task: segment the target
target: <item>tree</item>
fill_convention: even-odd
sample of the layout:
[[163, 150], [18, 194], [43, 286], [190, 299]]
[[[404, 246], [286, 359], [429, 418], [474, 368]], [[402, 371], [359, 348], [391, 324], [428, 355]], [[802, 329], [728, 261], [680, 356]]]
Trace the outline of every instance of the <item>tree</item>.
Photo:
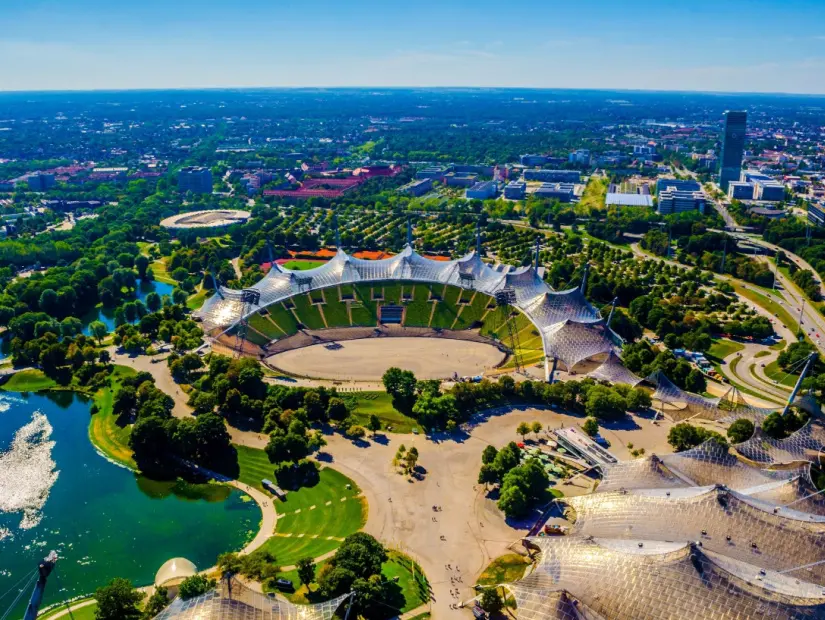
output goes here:
[[750, 420], [745, 418], [741, 418], [734, 421], [728, 429], [726, 433], [732, 444], [736, 444], [746, 441], [753, 435], [755, 428], [753, 422]]
[[162, 586], [158, 586], [146, 602], [143, 609], [142, 620], [151, 620], [166, 608], [169, 603], [168, 594], [168, 589]]
[[773, 412], [764, 419], [761, 426], [765, 434], [775, 439], [782, 439], [787, 436], [784, 419], [780, 412]]
[[147, 295], [146, 300], [146, 305], [149, 311], [154, 313], [160, 310], [162, 305], [162, 301], [160, 295], [156, 292], [152, 291]]
[[587, 399], [585, 407], [585, 411], [587, 415], [602, 419], [614, 420], [623, 417], [627, 409], [627, 402], [615, 389], [602, 385], [593, 385], [587, 393]]
[[593, 437], [597, 435], [599, 431], [599, 427], [598, 420], [594, 417], [588, 416], [582, 426], [582, 430], [591, 437]]
[[312, 558], [302, 558], [297, 563], [297, 571], [299, 579], [302, 584], [307, 586], [315, 580], [315, 565]]
[[186, 600], [206, 593], [215, 588], [216, 582], [214, 579], [209, 579], [200, 573], [186, 578], [180, 583], [178, 595], [181, 599]]
[[684, 422], [672, 426], [668, 434], [668, 442], [677, 453], [697, 446], [709, 439], [714, 439], [722, 445], [727, 447], [727, 442], [723, 436], [716, 432]]
[[500, 497], [497, 504], [500, 510], [509, 518], [515, 518], [523, 516], [526, 512], [528, 504], [527, 498], [523, 491], [517, 486], [513, 485], [506, 488], [502, 489]]
[[121, 578], [114, 578], [105, 586], [98, 588], [95, 593], [97, 604], [95, 615], [96, 620], [138, 620], [142, 615], [137, 605], [144, 599], [143, 594], [136, 590], [128, 579]]
[[414, 399], [417, 382], [413, 373], [396, 367], [390, 367], [381, 378], [387, 392], [392, 396], [393, 400], [404, 408], [409, 409]]
[[539, 434], [543, 429], [542, 425], [539, 421], [535, 421], [531, 424], [531, 428], [532, 432], [536, 435], [536, 438], [538, 438]]
[[138, 276], [142, 279], [146, 277], [147, 269], [149, 265], [149, 259], [145, 256], [141, 254], [134, 258], [134, 266], [137, 270]]
[[329, 399], [327, 407], [327, 415], [330, 420], [341, 421], [347, 417], [348, 411], [345, 403], [342, 399], [335, 397]]
[[490, 587], [483, 591], [479, 600], [480, 606], [491, 615], [500, 613], [503, 609], [504, 603], [496, 587]]
[[704, 375], [699, 370], [694, 368], [690, 371], [685, 380], [685, 390], [696, 393], [701, 393], [705, 391], [707, 387], [707, 382]]
[[351, 437], [356, 439], [363, 438], [366, 434], [366, 430], [362, 426], [358, 425], [352, 425], [347, 428], [346, 434]]
[[482, 464], [491, 464], [495, 459], [498, 451], [495, 447], [491, 445], [487, 445], [484, 449], [482, 453]]
[[478, 479], [478, 484], [484, 484], [485, 488], [490, 484], [495, 484], [500, 480], [498, 472], [492, 463], [484, 463], [480, 469]]
[[522, 441], [524, 441], [526, 434], [531, 433], [531, 428], [529, 424], [525, 422], [522, 422], [517, 426], [516, 433], [522, 436]]
[[108, 334], [108, 329], [106, 325], [101, 321], [92, 321], [89, 326], [91, 335], [93, 336], [99, 345], [100, 345], [102, 341]]
[[381, 429], [381, 422], [377, 415], [371, 413], [368, 424], [368, 429], [372, 432], [373, 436]]
[[174, 303], [180, 305], [184, 305], [188, 298], [188, 294], [183, 290], [179, 288], [175, 288], [172, 293], [172, 298]]
[[383, 545], [372, 536], [364, 532], [358, 532], [349, 536], [343, 541], [330, 562], [334, 567], [350, 570], [357, 578], [367, 578], [372, 575], [381, 573], [382, 564], [387, 561], [387, 553]]

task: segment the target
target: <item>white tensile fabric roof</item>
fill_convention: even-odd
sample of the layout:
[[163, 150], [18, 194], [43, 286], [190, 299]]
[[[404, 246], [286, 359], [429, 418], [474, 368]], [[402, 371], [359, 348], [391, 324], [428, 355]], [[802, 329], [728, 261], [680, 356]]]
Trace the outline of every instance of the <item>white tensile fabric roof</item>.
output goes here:
[[[345, 284], [393, 280], [454, 285], [461, 288], [471, 288], [491, 296], [505, 288], [512, 288], [516, 298], [514, 305], [533, 322], [541, 334], [546, 355], [557, 358], [569, 368], [592, 355], [614, 352], [613, 338], [598, 310], [589, 303], [578, 288], [562, 291], [553, 291], [532, 266], [515, 268], [500, 264], [492, 265], [485, 263], [475, 251], [458, 260], [438, 261], [422, 257], [408, 245], [401, 253], [383, 260], [366, 260], [354, 258], [339, 249], [336, 255], [322, 266], [305, 271], [292, 271], [276, 265], [257, 283], [251, 287], [260, 293], [260, 304], [247, 306], [247, 315], [300, 293]], [[220, 294], [213, 295], [196, 314], [202, 319], [205, 333], [215, 335], [228, 331], [239, 321], [243, 306], [240, 291], [220, 287]]]

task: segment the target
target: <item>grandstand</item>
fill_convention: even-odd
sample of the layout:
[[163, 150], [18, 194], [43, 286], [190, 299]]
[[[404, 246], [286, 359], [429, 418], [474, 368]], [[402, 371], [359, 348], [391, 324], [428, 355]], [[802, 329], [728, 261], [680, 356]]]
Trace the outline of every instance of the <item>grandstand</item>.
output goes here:
[[[556, 292], [545, 283], [538, 268], [486, 264], [475, 251], [456, 261], [436, 261], [421, 257], [408, 244], [399, 255], [379, 260], [356, 259], [341, 250], [329, 261], [318, 268], [296, 272], [275, 264], [265, 277], [252, 287], [260, 293], [260, 304], [250, 308], [250, 342], [263, 347], [269, 342], [295, 334], [301, 328], [316, 330], [349, 327], [378, 327], [383, 306], [391, 306], [388, 323], [398, 324], [401, 307], [401, 326], [439, 330], [462, 330], [478, 328], [481, 334], [510, 347], [510, 326], [516, 335], [522, 365], [545, 362], [545, 376], [549, 378], [549, 359], [562, 364], [569, 372], [578, 364], [591, 358], [615, 356], [614, 343], [620, 340], [607, 326], [596, 309], [588, 303], [578, 288]], [[209, 337], [230, 344], [243, 307], [238, 301], [239, 292], [223, 287], [197, 312]], [[493, 296], [503, 289], [511, 290], [514, 300], [510, 309], [497, 308]]]

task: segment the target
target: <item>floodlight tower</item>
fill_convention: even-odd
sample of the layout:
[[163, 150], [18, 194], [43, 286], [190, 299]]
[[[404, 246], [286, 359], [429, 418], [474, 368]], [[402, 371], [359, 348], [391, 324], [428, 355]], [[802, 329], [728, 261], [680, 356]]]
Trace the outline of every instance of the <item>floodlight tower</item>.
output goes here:
[[55, 551], [51, 551], [46, 558], [44, 558], [38, 566], [38, 571], [39, 575], [24, 615], [24, 620], [34, 620], [37, 618], [39, 609], [43, 596], [48, 578], [53, 570], [58, 559], [58, 557]]
[[251, 288], [240, 291], [239, 306], [238, 327], [236, 337], [235, 357], [240, 357], [243, 353], [243, 349], [247, 338], [248, 328], [248, 316], [252, 306], [257, 306], [260, 302], [260, 291]]
[[512, 307], [516, 301], [516, 295], [515, 290], [511, 287], [506, 287], [495, 293], [495, 299], [498, 306], [504, 309], [507, 314], [506, 323], [510, 343], [516, 372], [522, 373], [523, 369], [520, 350], [520, 343], [518, 337], [518, 331], [515, 327], [512, 312]]

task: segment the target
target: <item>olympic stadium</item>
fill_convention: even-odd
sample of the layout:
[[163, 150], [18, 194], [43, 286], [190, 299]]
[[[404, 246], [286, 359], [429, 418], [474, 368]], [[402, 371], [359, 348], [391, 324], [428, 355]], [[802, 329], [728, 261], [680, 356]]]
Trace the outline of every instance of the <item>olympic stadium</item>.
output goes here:
[[172, 230], [197, 229], [219, 229], [246, 222], [252, 215], [247, 211], [224, 209], [210, 209], [183, 213], [166, 218], [160, 222], [160, 226]]
[[[599, 365], [595, 372], [599, 378], [637, 382], [621, 365], [616, 352], [621, 339], [609, 328], [610, 318], [605, 319], [585, 298], [580, 287], [555, 292], [542, 279], [543, 269], [536, 264], [524, 267], [485, 263], [477, 250], [458, 260], [440, 261], [422, 257], [408, 244], [400, 254], [381, 260], [356, 259], [341, 250], [323, 266], [297, 272], [274, 264], [265, 277], [255, 285], [242, 291], [219, 287], [197, 314], [213, 343], [262, 358], [274, 352], [322, 341], [325, 330], [338, 340], [379, 335], [436, 336], [494, 343], [509, 350], [511, 367], [543, 363], [543, 377], [548, 380], [557, 366], [571, 372], [585, 361]], [[353, 336], [346, 335], [347, 328], [362, 328]], [[478, 337], [469, 335], [474, 329]]]

